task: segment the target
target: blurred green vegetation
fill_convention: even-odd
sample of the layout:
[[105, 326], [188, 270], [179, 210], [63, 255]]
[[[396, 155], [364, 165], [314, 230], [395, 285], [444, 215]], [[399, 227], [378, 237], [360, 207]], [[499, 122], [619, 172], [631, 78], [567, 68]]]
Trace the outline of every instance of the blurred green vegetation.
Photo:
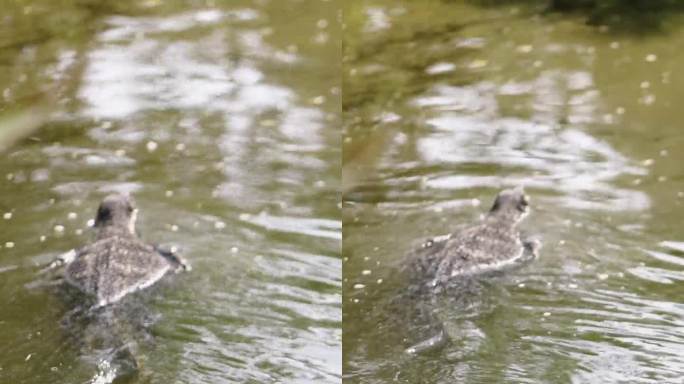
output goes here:
[[[655, 32], [660, 31], [670, 14], [684, 10], [684, 2], [680, 0], [469, 0], [470, 3], [483, 6], [498, 6], [515, 4], [537, 6], [541, 5], [547, 13], [576, 13], [585, 15], [588, 25], [604, 25], [612, 27], [615, 32], [630, 33]], [[445, 0], [451, 2], [458, 2], [462, 0]]]
[[684, 2], [677, 0], [550, 0], [549, 10], [563, 12], [583, 12], [587, 14], [587, 23], [591, 25], [608, 25], [623, 32], [629, 32], [656, 31], [660, 30], [666, 17], [673, 12], [681, 12], [684, 8]]

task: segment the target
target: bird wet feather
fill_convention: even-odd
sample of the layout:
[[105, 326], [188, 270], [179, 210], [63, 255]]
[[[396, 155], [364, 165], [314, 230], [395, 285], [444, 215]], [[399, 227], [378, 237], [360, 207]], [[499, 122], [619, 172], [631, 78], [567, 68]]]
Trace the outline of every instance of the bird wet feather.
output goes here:
[[460, 277], [477, 275], [482, 273], [500, 270], [536, 258], [540, 242], [523, 240], [517, 226], [529, 212], [529, 198], [521, 187], [501, 191], [497, 196], [492, 207], [482, 222], [438, 239], [428, 241], [409, 255], [411, 269], [430, 287], [443, 286]]
[[105, 197], [98, 209], [95, 221], [96, 241], [77, 250], [73, 261], [66, 263], [64, 275], [66, 282], [96, 299], [96, 306], [104, 306], [115, 302], [132, 292], [148, 287], [160, 279], [169, 271], [188, 269], [187, 265], [178, 255], [159, 252], [157, 248], [142, 241], [135, 232], [135, 223], [137, 212], [133, 199], [129, 195], [115, 194]]

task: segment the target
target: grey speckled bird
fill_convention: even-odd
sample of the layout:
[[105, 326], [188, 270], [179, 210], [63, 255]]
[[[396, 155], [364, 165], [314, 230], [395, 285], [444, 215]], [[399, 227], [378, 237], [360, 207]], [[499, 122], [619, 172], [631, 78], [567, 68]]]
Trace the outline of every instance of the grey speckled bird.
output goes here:
[[76, 250], [72, 250], [61, 257], [58, 262], [66, 265], [64, 273], [65, 282], [96, 298], [96, 306], [103, 306], [116, 302], [129, 293], [148, 287], [160, 279], [168, 272], [176, 272], [189, 269], [187, 263], [175, 254], [144, 243], [136, 234], [135, 227], [137, 212], [132, 198], [127, 195], [113, 194], [106, 197], [100, 204], [95, 221], [96, 237], [94, 242]]
[[497, 196], [493, 205], [482, 223], [464, 229], [440, 238], [427, 241], [410, 255], [410, 264], [413, 270], [417, 269], [422, 279], [427, 279], [429, 286], [438, 286], [447, 284], [451, 279], [506, 269], [523, 264], [536, 258], [541, 244], [538, 240], [523, 240], [517, 226], [529, 212], [529, 199], [521, 187], [501, 191]]

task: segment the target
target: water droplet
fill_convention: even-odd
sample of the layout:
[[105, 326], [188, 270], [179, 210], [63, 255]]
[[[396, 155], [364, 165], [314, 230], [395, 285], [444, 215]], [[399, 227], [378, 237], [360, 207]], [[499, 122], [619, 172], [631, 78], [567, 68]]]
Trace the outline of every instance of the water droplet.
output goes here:
[[647, 105], [651, 105], [655, 102], [656, 98], [656, 96], [652, 94], [649, 94], [645, 95], [639, 100], [642, 104]]
[[259, 124], [264, 127], [274, 127], [277, 125], [277, 121], [273, 119], [264, 119], [260, 121]]
[[63, 225], [59, 225], [59, 224], [54, 226], [54, 231], [57, 233], [63, 233], [65, 228]]
[[353, 288], [356, 289], [361, 289], [365, 288], [365, 285], [360, 283], [356, 283], [358, 284], [354, 284]]
[[645, 58], [646, 61], [649, 62], [655, 62], [657, 60], [657, 56], [654, 54], [648, 54]]
[[67, 216], [68, 219], [71, 220], [75, 220], [77, 218], [77, 214], [74, 212], [69, 212]]
[[218, 221], [214, 223], [214, 227], [217, 229], [223, 229], [227, 226], [226, 225], [225, 223], [221, 221]]
[[3, 218], [6, 220], [8, 220], [12, 218], [12, 214], [11, 212], [7, 212], [3, 214]]
[[517, 47], [516, 46], [516, 51], [522, 53], [528, 53], [532, 51], [533, 50], [533, 46], [531, 45], [521, 45]]
[[430, 66], [425, 69], [425, 73], [429, 75], [434, 75], [446, 73], [454, 71], [456, 69], [456, 65], [452, 63], [442, 62], [438, 63], [436, 63]]
[[614, 118], [612, 114], [604, 114], [603, 117], [603, 122], [607, 124], [613, 124], [614, 122]]
[[474, 60], [467, 66], [471, 69], [478, 69], [487, 66], [488, 62], [487, 60], [479, 59], [475, 60]]
[[370, 270], [363, 270], [362, 273], [362, 275], [369, 275], [373, 272]]
[[148, 141], [146, 144], [146, 148], [148, 152], [153, 152], [158, 148], [158, 144], [156, 142], [152, 141]]
[[14, 242], [9, 241], [5, 243], [5, 248], [14, 248], [15, 244]]

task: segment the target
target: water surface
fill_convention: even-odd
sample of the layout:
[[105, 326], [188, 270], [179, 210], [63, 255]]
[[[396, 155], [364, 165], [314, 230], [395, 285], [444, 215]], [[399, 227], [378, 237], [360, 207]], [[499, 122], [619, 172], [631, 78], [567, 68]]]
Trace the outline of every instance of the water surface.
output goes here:
[[[339, 383], [341, 372], [341, 232], [339, 199], [340, 139], [340, 43], [337, 6], [325, 1], [231, 1], [59, 2], [14, 2], [0, 20], [0, 79], [2, 124], [21, 123], [37, 130], [5, 151], [0, 160], [0, 308], [0, 381], [18, 383], [107, 383], [121, 375], [123, 368], [109, 354], [112, 345], [97, 338], [110, 334], [134, 346], [139, 370], [125, 382], [251, 383], [288, 382]], [[114, 312], [80, 326], [67, 318], [72, 305], [53, 288], [40, 286], [35, 267], [90, 238], [88, 225], [102, 196], [113, 191], [133, 193], [140, 209], [138, 228], [145, 240], [177, 247], [194, 269], [132, 298]]]
[[[635, 33], [609, 26], [589, 26], [581, 14], [546, 13], [543, 2], [513, 2], [503, 6], [488, 6], [490, 2], [408, 1], [347, 2], [343, 77], [343, 155], [344, 381], [351, 383], [423, 382], [512, 383], [648, 383], [677, 382], [684, 373], [681, 290], [684, 278], [684, 238], [678, 226], [684, 217], [683, 139], [676, 95], [684, 85], [679, 69], [684, 59], [678, 48], [684, 41], [679, 14], [663, 20], [661, 30]], [[523, 184], [532, 199], [532, 213], [522, 225], [525, 232], [543, 239], [541, 258], [525, 269], [482, 283], [466, 295], [466, 303], [452, 296], [420, 301], [406, 295], [408, 283], [397, 272], [397, 261], [427, 237], [444, 234], [465, 223], [476, 221], [490, 206], [499, 189]], [[404, 351], [433, 332], [437, 322], [451, 338], [447, 343], [414, 356]]]

